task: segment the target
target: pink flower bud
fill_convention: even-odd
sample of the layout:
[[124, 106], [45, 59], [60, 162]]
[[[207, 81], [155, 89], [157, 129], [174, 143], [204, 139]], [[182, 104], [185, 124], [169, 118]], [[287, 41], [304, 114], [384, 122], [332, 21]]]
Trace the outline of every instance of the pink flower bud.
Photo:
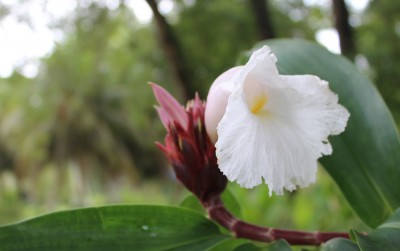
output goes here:
[[160, 106], [155, 107], [165, 128], [168, 129], [169, 124], [173, 123], [174, 120], [186, 129], [188, 122], [188, 118], [184, 108], [164, 89], [156, 84], [150, 83], [156, 98], [160, 105]]

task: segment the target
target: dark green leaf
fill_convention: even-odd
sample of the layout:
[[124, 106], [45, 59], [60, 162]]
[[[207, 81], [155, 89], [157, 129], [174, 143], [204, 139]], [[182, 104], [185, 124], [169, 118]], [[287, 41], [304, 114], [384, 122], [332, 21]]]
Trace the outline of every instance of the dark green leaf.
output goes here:
[[284, 240], [277, 240], [279, 241], [275, 241], [268, 245], [266, 249], [264, 250], [271, 251], [292, 251], [292, 249], [288, 243]]
[[227, 239], [208, 250], [209, 251], [222, 251], [233, 250], [237, 247], [249, 242], [251, 242], [245, 239], [237, 239], [231, 238], [233, 239]]
[[52, 213], [16, 224], [0, 227], [0, 251], [23, 250], [37, 251], [55, 250], [59, 251], [66, 250], [145, 250], [204, 250], [215, 245], [229, 237], [220, 233], [217, 226], [202, 215], [190, 210], [175, 207], [157, 206], [141, 206], [122, 205], [94, 208], [88, 208]]
[[377, 228], [377, 229], [366, 235], [365, 234], [353, 231], [353, 235], [354, 235], [362, 251], [377, 251], [375, 250], [384, 251], [396, 251], [400, 250], [400, 207], [388, 220]]
[[200, 213], [205, 214], [206, 212], [204, 208], [201, 204], [196, 196], [192, 194], [189, 194], [181, 201], [180, 206], [183, 207], [190, 209], [191, 209]]
[[255, 245], [251, 243], [247, 243], [243, 244], [235, 248], [234, 251], [259, 251], [266, 250], [262, 248]]
[[375, 227], [380, 224], [400, 206], [400, 140], [393, 119], [381, 97], [372, 83], [362, 74], [356, 68], [351, 62], [341, 56], [332, 54], [322, 47], [305, 41], [297, 40], [272, 40], [263, 43], [269, 45], [278, 58], [278, 67], [281, 74], [313, 74], [329, 82], [332, 90], [338, 93], [340, 101], [349, 111], [351, 115], [346, 131], [340, 135], [329, 138], [334, 150], [333, 155], [322, 158], [321, 162], [336, 182], [353, 208], [363, 221], [370, 226]]
[[336, 238], [327, 242], [322, 245], [320, 250], [323, 251], [360, 251], [360, 250], [356, 243], [350, 240], [342, 238]]
[[257, 246], [251, 243], [246, 243], [235, 248], [234, 251], [292, 251], [292, 249], [288, 243], [284, 240], [277, 240], [279, 241], [275, 241], [267, 245], [259, 246]]
[[[227, 187], [223, 193], [222, 193], [221, 197], [224, 203], [224, 204], [229, 211], [237, 217], [241, 218], [241, 211], [240, 206], [237, 200], [233, 194], [232, 194], [228, 188]], [[190, 194], [184, 198], [180, 204], [180, 206], [194, 210], [204, 214], [206, 212], [205, 210], [197, 198], [197, 197], [192, 194]]]

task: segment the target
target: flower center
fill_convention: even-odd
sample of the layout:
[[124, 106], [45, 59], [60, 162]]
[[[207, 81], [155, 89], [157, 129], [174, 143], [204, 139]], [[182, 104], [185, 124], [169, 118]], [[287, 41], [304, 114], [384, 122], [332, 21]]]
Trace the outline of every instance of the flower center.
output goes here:
[[262, 111], [268, 101], [268, 97], [267, 92], [265, 88], [265, 85], [263, 84], [253, 76], [249, 75], [245, 79], [243, 88], [246, 100], [248, 106], [250, 111], [254, 114], [257, 114]]
[[250, 103], [252, 103], [250, 107], [252, 109], [250, 109], [253, 114], [257, 114], [265, 105], [268, 101], [268, 97], [266, 95], [262, 94], [258, 96]]

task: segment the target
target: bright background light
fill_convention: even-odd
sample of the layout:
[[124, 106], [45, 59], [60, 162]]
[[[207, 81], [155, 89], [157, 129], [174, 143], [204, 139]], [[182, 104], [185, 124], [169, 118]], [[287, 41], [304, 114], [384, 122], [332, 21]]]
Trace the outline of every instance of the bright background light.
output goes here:
[[[54, 48], [55, 44], [63, 39], [63, 32], [51, 30], [47, 27], [51, 20], [58, 19], [72, 14], [78, 3], [76, 0], [61, 1], [57, 0], [37, 0], [35, 1], [29, 1], [19, 6], [17, 10], [12, 10], [23, 15], [28, 15], [32, 23], [30, 27], [25, 23], [18, 22], [14, 15], [10, 15], [0, 22], [0, 77], [5, 78], [10, 76], [14, 69], [18, 68], [25, 77], [31, 78], [36, 76], [40, 65], [39, 59], [44, 57], [50, 54]], [[145, 0], [129, 0], [125, 3], [134, 13], [140, 23], [145, 24], [149, 23], [152, 18], [152, 12]], [[335, 53], [340, 53], [339, 39], [336, 30], [332, 29], [324, 29], [317, 32], [316, 37], [317, 41]], [[353, 0], [347, 1], [353, 12], [360, 12], [366, 7], [370, 0]], [[159, 2], [160, 13], [166, 14], [172, 11], [174, 7], [174, 1], [170, 0], [163, 0]], [[315, 5], [324, 6], [329, 5], [329, 0], [304, 0], [305, 5]], [[117, 8], [119, 2], [115, 0], [102, 0], [106, 7], [112, 10]], [[15, 0], [2, 0], [4, 6], [15, 6], [17, 1]], [[78, 2], [82, 5], [90, 5], [90, 0]]]
[[316, 35], [316, 39], [319, 43], [323, 45], [330, 51], [334, 53], [340, 54], [341, 50], [340, 49], [340, 42], [338, 34], [336, 30], [332, 28], [330, 29], [324, 29], [317, 31]]

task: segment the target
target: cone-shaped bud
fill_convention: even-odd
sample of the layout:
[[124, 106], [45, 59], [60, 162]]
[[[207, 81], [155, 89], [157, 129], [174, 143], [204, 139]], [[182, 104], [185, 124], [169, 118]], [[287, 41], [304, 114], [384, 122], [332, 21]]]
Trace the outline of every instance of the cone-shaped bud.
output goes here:
[[155, 96], [160, 106], [156, 108], [163, 123], [167, 131], [164, 145], [157, 143], [157, 146], [162, 150], [169, 160], [173, 167], [176, 175], [179, 180], [204, 203], [220, 195], [225, 188], [227, 183], [227, 179], [219, 170], [215, 153], [215, 148], [206, 132], [204, 120], [205, 103], [201, 101], [197, 93], [195, 99], [188, 102], [186, 109], [181, 106], [168, 92], [161, 87], [155, 84], [151, 84]]

